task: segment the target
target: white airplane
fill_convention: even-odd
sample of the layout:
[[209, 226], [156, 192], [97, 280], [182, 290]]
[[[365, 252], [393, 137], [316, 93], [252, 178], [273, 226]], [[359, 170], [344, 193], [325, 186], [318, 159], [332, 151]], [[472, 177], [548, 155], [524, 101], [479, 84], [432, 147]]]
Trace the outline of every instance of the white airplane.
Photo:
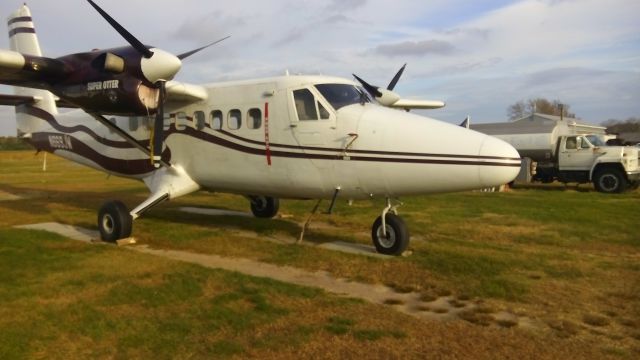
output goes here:
[[[131, 236], [133, 221], [160, 203], [200, 190], [241, 194], [249, 198], [254, 216], [270, 218], [277, 214], [280, 198], [313, 199], [332, 199], [330, 210], [337, 199], [352, 200], [386, 197], [388, 203], [372, 226], [372, 240], [379, 253], [398, 255], [409, 245], [409, 231], [403, 220], [397, 215], [398, 197], [419, 194], [453, 192], [496, 186], [512, 181], [520, 169], [520, 156], [512, 146], [496, 138], [440, 121], [388, 108], [372, 102], [359, 85], [351, 80], [322, 76], [286, 76], [254, 80], [196, 85], [171, 81], [180, 69], [182, 60], [206, 47], [176, 56], [162, 50], [145, 46], [92, 1], [87, 1], [126, 39], [130, 46], [68, 55], [55, 59], [42, 56], [30, 11], [25, 4], [8, 19], [11, 50], [0, 50], [0, 83], [15, 86], [15, 95], [0, 95], [0, 104], [15, 106], [18, 135], [36, 148], [114, 175], [142, 180], [150, 190], [150, 197], [131, 211], [120, 201], [108, 201], [100, 208], [97, 222], [103, 241], [113, 241]], [[382, 105], [391, 106], [401, 100], [388, 89], [379, 91]], [[57, 105], [80, 108], [59, 114]], [[376, 88], [368, 84], [364, 87], [378, 98]], [[409, 100], [395, 107], [413, 109]], [[417, 109], [429, 105], [416, 103]]]

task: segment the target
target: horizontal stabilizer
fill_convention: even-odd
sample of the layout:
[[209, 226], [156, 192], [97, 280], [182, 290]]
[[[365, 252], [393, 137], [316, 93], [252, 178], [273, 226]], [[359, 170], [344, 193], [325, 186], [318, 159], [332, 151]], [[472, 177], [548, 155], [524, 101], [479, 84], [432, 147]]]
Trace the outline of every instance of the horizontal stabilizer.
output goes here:
[[51, 83], [52, 81], [64, 79], [68, 74], [64, 63], [59, 60], [45, 57], [25, 55], [14, 51], [0, 49], [0, 83], [8, 85], [13, 85], [40, 88], [45, 88], [47, 84]]

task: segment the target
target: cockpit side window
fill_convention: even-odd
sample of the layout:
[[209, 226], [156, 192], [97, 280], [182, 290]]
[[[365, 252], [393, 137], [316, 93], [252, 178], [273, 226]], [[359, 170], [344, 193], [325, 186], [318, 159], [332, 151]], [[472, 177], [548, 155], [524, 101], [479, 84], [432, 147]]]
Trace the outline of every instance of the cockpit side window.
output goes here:
[[318, 120], [318, 116], [315, 104], [316, 100], [310, 90], [306, 89], [302, 89], [293, 91], [295, 107], [298, 116], [298, 120], [302, 121], [313, 120]]

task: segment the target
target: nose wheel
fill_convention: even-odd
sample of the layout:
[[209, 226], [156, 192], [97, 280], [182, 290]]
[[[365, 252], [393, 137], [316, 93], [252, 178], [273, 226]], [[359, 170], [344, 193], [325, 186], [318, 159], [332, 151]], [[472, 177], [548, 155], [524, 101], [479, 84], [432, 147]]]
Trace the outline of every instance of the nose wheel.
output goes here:
[[384, 225], [381, 216], [376, 219], [372, 227], [372, 237], [373, 243], [378, 253], [397, 256], [402, 254], [407, 249], [409, 242], [409, 234], [408, 229], [402, 218], [392, 213], [386, 214]]
[[372, 241], [378, 253], [397, 256], [402, 254], [407, 249], [410, 238], [408, 228], [402, 218], [396, 214], [396, 210], [397, 206], [392, 206], [389, 199], [387, 201], [387, 207], [383, 210], [382, 215], [377, 218], [373, 224], [372, 229]]

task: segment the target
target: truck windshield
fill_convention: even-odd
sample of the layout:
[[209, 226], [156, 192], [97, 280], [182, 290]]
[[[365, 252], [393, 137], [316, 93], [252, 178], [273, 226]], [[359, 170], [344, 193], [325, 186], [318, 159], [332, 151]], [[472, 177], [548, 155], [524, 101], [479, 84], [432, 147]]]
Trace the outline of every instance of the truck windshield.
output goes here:
[[587, 135], [586, 137], [589, 142], [594, 146], [597, 147], [606, 146], [606, 145], [602, 140], [601, 138], [596, 135]]
[[360, 91], [359, 89], [352, 85], [346, 84], [319, 84], [315, 86], [329, 103], [337, 110], [345, 106], [362, 103], [363, 102], [369, 102], [369, 98]]

